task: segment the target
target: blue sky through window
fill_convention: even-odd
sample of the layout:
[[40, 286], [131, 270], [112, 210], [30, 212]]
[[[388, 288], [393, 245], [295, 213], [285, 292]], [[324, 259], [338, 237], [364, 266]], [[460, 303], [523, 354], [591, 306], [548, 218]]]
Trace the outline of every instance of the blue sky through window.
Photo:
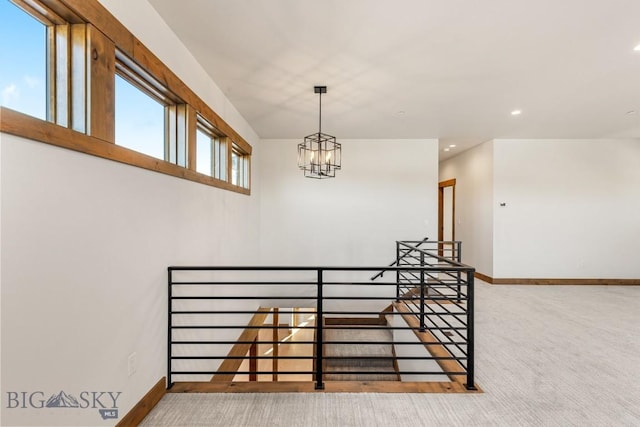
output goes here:
[[46, 58], [46, 26], [27, 14], [7, 0], [0, 0], [0, 105], [22, 112], [41, 119], [46, 119], [47, 101]]
[[165, 118], [164, 106], [135, 87], [120, 76], [116, 75], [115, 84], [115, 140], [117, 144], [160, 159], [165, 159], [165, 140], [164, 136], [165, 130]]

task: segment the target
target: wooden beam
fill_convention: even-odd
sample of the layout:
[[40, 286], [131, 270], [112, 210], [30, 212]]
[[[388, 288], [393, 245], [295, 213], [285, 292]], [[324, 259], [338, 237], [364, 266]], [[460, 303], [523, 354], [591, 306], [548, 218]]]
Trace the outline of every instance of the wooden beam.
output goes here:
[[475, 277], [489, 284], [502, 285], [557, 285], [561, 286], [565, 285], [578, 286], [640, 286], [640, 279], [617, 279], [595, 278], [586, 278], [582, 279], [576, 278], [494, 278], [475, 271]]
[[0, 131], [21, 137], [42, 142], [126, 164], [208, 185], [246, 195], [250, 195], [250, 190], [232, 185], [228, 182], [222, 181], [144, 154], [129, 149], [92, 136], [86, 135], [22, 113], [0, 106]]
[[87, 134], [109, 142], [115, 142], [115, 46], [113, 42], [91, 24], [87, 24], [87, 130]]
[[482, 393], [482, 389], [474, 390], [467, 390], [462, 384], [455, 382], [408, 382], [376, 381], [325, 381], [325, 390], [315, 390], [315, 382], [282, 382], [176, 382], [168, 392], [173, 393], [289, 393], [293, 392], [316, 393], [439, 393], [456, 393], [475, 394]]
[[150, 50], [139, 40], [103, 6], [96, 0], [59, 0], [67, 7], [88, 22], [113, 41], [118, 50], [124, 54], [145, 70], [186, 103], [191, 105], [217, 128], [223, 133], [228, 136], [246, 152], [251, 155], [252, 147], [233, 128], [216, 113], [198, 96]]
[[[257, 359], [249, 359], [249, 381], [257, 381], [257, 377], [258, 363]], [[256, 342], [257, 338], [250, 346], [249, 353], [250, 357], [256, 357], [258, 353], [257, 348], [258, 347]]]
[[[408, 309], [405, 304], [394, 302], [394, 307], [398, 312], [403, 313], [401, 316], [410, 327], [414, 328], [413, 331], [418, 338], [425, 346], [428, 352], [435, 357], [452, 357], [453, 355], [441, 344], [429, 344], [438, 341], [427, 329], [423, 332], [419, 331], [420, 323], [415, 314]], [[465, 373], [464, 369], [459, 363], [454, 360], [445, 360], [437, 359], [436, 361], [441, 368], [446, 372], [456, 372]], [[449, 375], [450, 381], [464, 385], [466, 379], [466, 375]]]
[[[248, 324], [236, 341], [255, 341], [258, 336], [260, 329], [255, 328], [255, 326], [263, 326], [266, 319], [271, 309], [260, 307], [251, 319]], [[245, 357], [250, 350], [252, 344], [244, 343], [236, 343], [228, 353], [227, 357]], [[237, 371], [242, 363], [243, 359], [225, 359], [217, 370], [228, 372]], [[219, 382], [232, 381], [236, 374], [215, 374], [210, 381], [214, 382]]]
[[455, 178], [453, 179], [446, 180], [438, 183], [439, 187], [440, 188], [447, 187], [456, 185], [456, 179]]
[[325, 325], [385, 325], [387, 320], [383, 317], [378, 316], [374, 317], [325, 317]]

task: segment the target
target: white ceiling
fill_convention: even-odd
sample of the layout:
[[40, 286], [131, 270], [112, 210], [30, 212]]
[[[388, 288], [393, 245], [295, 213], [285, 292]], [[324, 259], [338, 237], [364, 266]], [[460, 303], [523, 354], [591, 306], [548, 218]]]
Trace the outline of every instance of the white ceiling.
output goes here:
[[[573, 138], [640, 137], [640, 53], [632, 50], [640, 41], [640, 0], [210, 0], [149, 0], [261, 138], [301, 138], [317, 130], [318, 96], [313, 93], [313, 85], [328, 85], [328, 93], [323, 96], [323, 130], [340, 138], [441, 138], [441, 149], [453, 143], [459, 146], [440, 158], [447, 157], [471, 145], [493, 138]], [[520, 117], [509, 114], [514, 109], [522, 110]]]

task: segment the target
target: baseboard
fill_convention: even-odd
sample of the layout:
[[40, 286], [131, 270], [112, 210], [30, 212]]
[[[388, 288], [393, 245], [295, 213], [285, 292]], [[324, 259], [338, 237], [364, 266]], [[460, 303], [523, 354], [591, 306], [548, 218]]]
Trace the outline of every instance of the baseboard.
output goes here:
[[166, 392], [166, 377], [163, 377], [156, 383], [134, 407], [117, 423], [116, 427], [138, 426], [142, 421], [162, 398]]
[[284, 381], [272, 382], [255, 381], [255, 382], [176, 382], [167, 393], [440, 393], [480, 394], [484, 392], [476, 383], [476, 390], [467, 390], [463, 384], [458, 382], [412, 382], [390, 381], [324, 381], [325, 389], [315, 389], [315, 382], [307, 381], [288, 382]]
[[491, 277], [478, 272], [474, 272], [474, 277], [488, 283], [493, 284], [494, 279]]
[[495, 278], [476, 272], [475, 277], [485, 282], [496, 285], [600, 285], [623, 286], [636, 286], [640, 285], [640, 279], [596, 279], [592, 278], [586, 279], [577, 279], [573, 278], [567, 279], [545, 278]]

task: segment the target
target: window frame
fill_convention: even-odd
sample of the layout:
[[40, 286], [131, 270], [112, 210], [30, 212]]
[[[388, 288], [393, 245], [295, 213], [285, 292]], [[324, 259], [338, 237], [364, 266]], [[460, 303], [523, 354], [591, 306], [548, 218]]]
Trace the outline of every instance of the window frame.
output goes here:
[[[0, 106], [0, 131], [57, 146], [239, 193], [250, 195], [250, 159], [252, 148], [249, 144], [96, 0], [10, 0], [23, 10], [47, 26], [48, 41], [47, 76], [49, 85], [48, 96], [47, 120], [43, 120]], [[165, 161], [115, 144], [115, 75], [132, 71], [139, 85], [165, 101]], [[196, 135], [199, 116], [210, 124], [227, 143], [225, 180], [198, 173], [196, 169]], [[246, 188], [231, 184], [231, 143], [236, 144], [247, 159]]]
[[[210, 161], [210, 176], [221, 181], [227, 181], [229, 173], [228, 167], [229, 147], [229, 143], [228, 138], [218, 131], [215, 127], [199, 114], [197, 116], [196, 131], [202, 133], [208, 138], [211, 152]], [[197, 139], [196, 141], [196, 158], [197, 156]], [[197, 157], [196, 159], [196, 169], [197, 167]]]
[[[232, 142], [230, 161], [231, 180], [232, 184], [242, 188], [249, 189], [251, 181], [251, 174], [250, 157], [242, 148], [239, 144]], [[237, 183], [234, 184], [233, 159], [234, 156], [238, 158], [238, 172]]]

